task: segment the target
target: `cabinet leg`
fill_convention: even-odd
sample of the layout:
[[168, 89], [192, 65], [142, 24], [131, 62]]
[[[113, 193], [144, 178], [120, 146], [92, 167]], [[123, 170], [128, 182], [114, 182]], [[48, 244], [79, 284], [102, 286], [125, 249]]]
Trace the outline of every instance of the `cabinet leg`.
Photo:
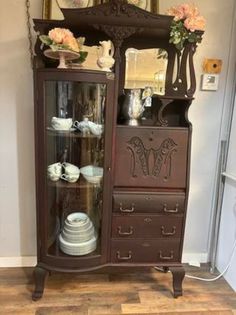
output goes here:
[[182, 296], [182, 283], [185, 275], [185, 271], [183, 267], [179, 266], [181, 267], [171, 267], [169, 268], [173, 276], [173, 286], [174, 298], [176, 298], [180, 296]]
[[169, 271], [169, 267], [163, 267], [163, 272], [166, 273]]
[[46, 269], [39, 267], [35, 267], [34, 271], [35, 289], [32, 295], [32, 300], [36, 301], [40, 299], [42, 297], [44, 289], [45, 281], [47, 274], [48, 276], [48, 272]]

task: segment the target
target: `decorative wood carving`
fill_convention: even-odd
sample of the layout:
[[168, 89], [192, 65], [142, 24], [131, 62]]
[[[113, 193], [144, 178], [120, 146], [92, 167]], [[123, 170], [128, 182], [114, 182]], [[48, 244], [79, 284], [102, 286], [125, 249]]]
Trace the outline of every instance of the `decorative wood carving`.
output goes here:
[[132, 154], [132, 169], [131, 173], [133, 177], [137, 177], [135, 174], [136, 160], [136, 156], [138, 156], [139, 160], [140, 161], [142, 170], [144, 175], [147, 176], [149, 175], [149, 164], [148, 160], [151, 150], [152, 149], [147, 150], [144, 145], [142, 141], [139, 137], [132, 137], [128, 142], [128, 149], [131, 150]]
[[[137, 177], [136, 172], [135, 173], [137, 163], [137, 159], [139, 160], [143, 175], [146, 176], [152, 176], [159, 177], [163, 164], [165, 167], [165, 174], [164, 179], [167, 180], [171, 175], [171, 170], [172, 154], [178, 150], [176, 150], [177, 144], [170, 138], [168, 138], [163, 141], [158, 149], [152, 148], [146, 149], [144, 144], [142, 140], [138, 137], [132, 137], [127, 143], [128, 147], [127, 148], [131, 153], [132, 164], [131, 171], [131, 177]], [[154, 165], [152, 169], [151, 169], [149, 157], [152, 152], [154, 159]]]
[[162, 143], [159, 149], [155, 150], [153, 148], [154, 160], [154, 167], [152, 173], [153, 176], [158, 177], [161, 171], [163, 164], [165, 165], [165, 180], [166, 180], [170, 177], [171, 173], [171, 166], [172, 154], [178, 150], [174, 149], [178, 146], [177, 145], [171, 138], [166, 138]]
[[168, 121], [163, 118], [163, 112], [167, 105], [169, 104], [174, 100], [170, 99], [162, 99], [161, 102], [162, 102], [162, 106], [160, 108], [158, 112], [158, 123], [162, 126], [168, 126]]

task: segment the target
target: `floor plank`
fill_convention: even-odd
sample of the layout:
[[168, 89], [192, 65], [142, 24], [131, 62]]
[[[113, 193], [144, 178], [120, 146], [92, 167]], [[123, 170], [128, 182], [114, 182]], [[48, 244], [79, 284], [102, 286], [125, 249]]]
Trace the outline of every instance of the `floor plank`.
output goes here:
[[[133, 272], [129, 270], [125, 272], [117, 272], [104, 273], [100, 272], [92, 274], [69, 274], [57, 273], [50, 276], [47, 281], [43, 298], [37, 302], [33, 302], [31, 298], [33, 287], [32, 272], [32, 268], [0, 268], [0, 315], [71, 315], [75, 314], [84, 315], [105, 315], [109, 314], [114, 315], [186, 315], [236, 315], [236, 294], [222, 278], [214, 282], [203, 282], [185, 278], [183, 285], [184, 295], [174, 300], [172, 293], [172, 277], [170, 273], [165, 273], [159, 272], [153, 269], [143, 269]], [[187, 273], [204, 277], [211, 277], [205, 266], [199, 269], [192, 267], [187, 267]]]

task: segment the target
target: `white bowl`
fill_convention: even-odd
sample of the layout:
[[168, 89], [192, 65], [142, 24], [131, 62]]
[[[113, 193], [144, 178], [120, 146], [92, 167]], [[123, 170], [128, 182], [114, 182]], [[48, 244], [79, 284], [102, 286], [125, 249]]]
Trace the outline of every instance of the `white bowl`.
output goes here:
[[82, 167], [80, 170], [81, 173], [88, 182], [94, 184], [99, 184], [103, 176], [103, 168], [91, 165], [87, 165], [89, 166]]

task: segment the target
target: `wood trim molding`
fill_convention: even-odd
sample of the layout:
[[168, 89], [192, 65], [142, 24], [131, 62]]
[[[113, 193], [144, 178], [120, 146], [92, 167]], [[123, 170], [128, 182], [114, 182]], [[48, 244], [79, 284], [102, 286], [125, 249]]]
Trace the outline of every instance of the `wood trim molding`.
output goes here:
[[[33, 267], [37, 264], [37, 260], [36, 256], [19, 256], [15, 257], [0, 257], [0, 268], [19, 267]], [[201, 263], [207, 263], [208, 261], [208, 254], [206, 253], [189, 253], [185, 252], [187, 253], [183, 253], [183, 257], [182, 259], [183, 263], [188, 263], [195, 266]]]

